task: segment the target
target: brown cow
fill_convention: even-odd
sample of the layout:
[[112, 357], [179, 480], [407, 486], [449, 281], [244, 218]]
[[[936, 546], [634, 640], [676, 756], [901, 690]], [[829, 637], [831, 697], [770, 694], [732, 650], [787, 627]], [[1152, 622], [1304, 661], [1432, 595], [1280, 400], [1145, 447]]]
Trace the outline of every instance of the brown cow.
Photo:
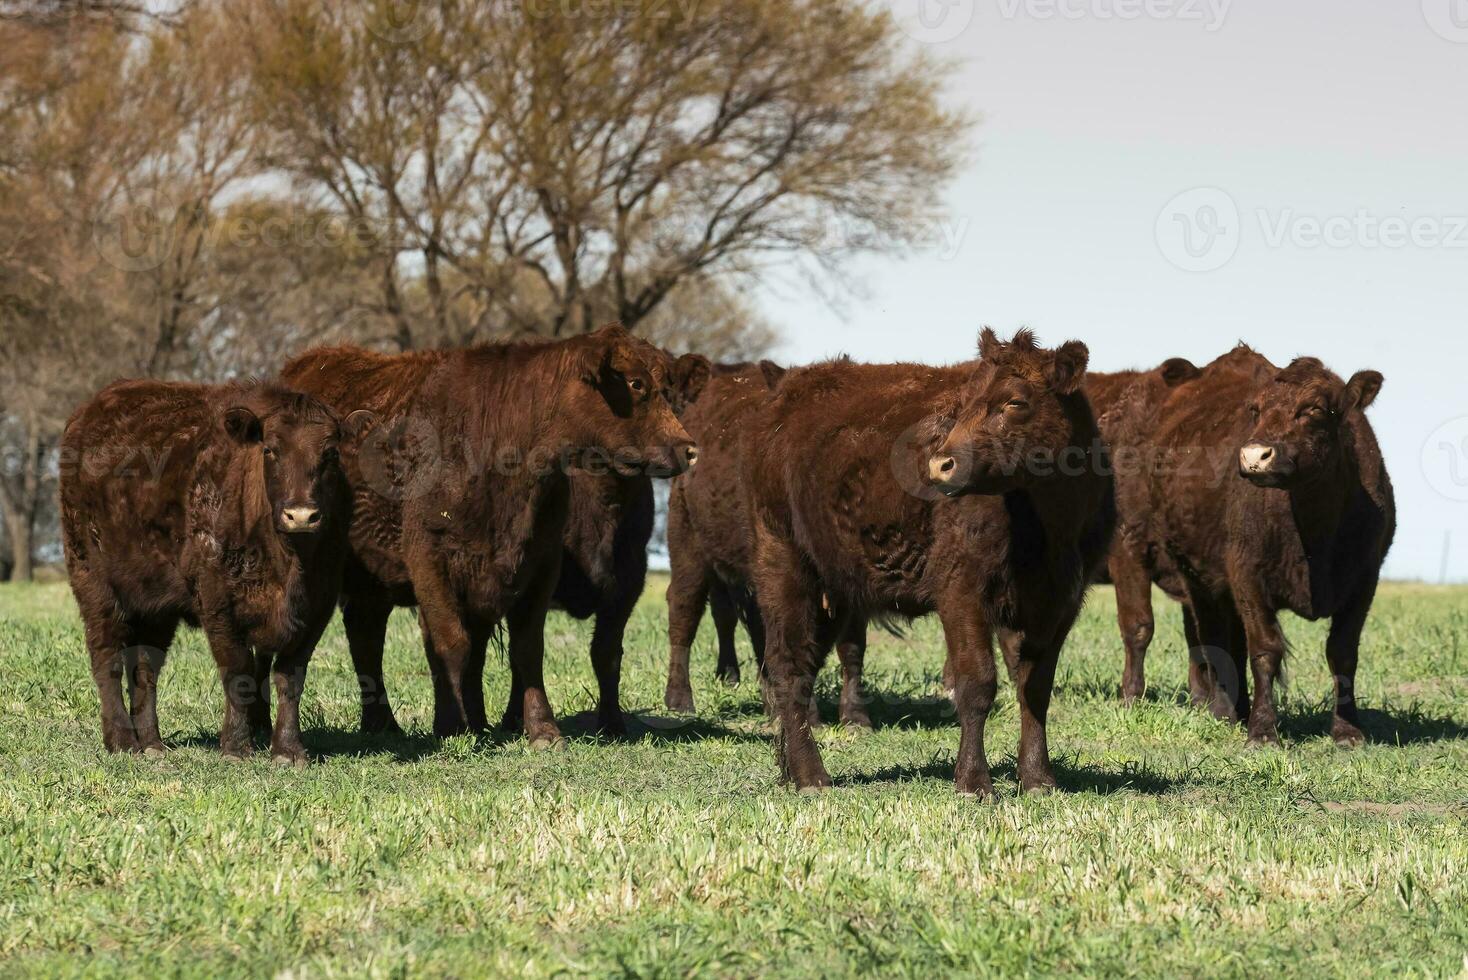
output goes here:
[[[1141, 696], [1145, 687], [1144, 657], [1155, 632], [1151, 590], [1154, 583], [1175, 599], [1182, 599], [1181, 584], [1148, 533], [1151, 515], [1149, 462], [1153, 454], [1149, 441], [1156, 430], [1158, 411], [1178, 387], [1199, 376], [1200, 370], [1185, 358], [1171, 358], [1153, 370], [1087, 374], [1085, 387], [1115, 469], [1117, 523], [1105, 576], [1114, 586], [1119, 628], [1126, 653], [1121, 695], [1126, 704]], [[1189, 617], [1188, 635], [1195, 634]]]
[[978, 362], [945, 368], [830, 362], [788, 373], [770, 402], [754, 413], [741, 441], [741, 459], [754, 525], [756, 590], [767, 625], [766, 666], [778, 711], [777, 753], [783, 777], [803, 789], [831, 785], [806, 719], [820, 647], [853, 615], [920, 615], [936, 611], [943, 622], [961, 737], [954, 782], [960, 793], [989, 795], [994, 791], [983, 747], [983, 728], [997, 689], [992, 643], [996, 631], [1018, 694], [1021, 716], [1018, 780], [1025, 791], [1053, 788], [1045, 726], [1057, 656], [1108, 548], [1114, 517], [1104, 446], [1081, 384], [1088, 356], [1084, 345], [1074, 341], [1054, 350], [1040, 350], [1027, 330], [1005, 344], [985, 329]]
[[[625, 491], [620, 481], [632, 482], [634, 517], [636, 480], [682, 471], [697, 455], [669, 408], [667, 360], [617, 326], [569, 341], [487, 345], [463, 351], [384, 355], [346, 348], [309, 352], [287, 366], [287, 376], [337, 405], [366, 404], [390, 420], [347, 454], [360, 473], [343, 614], [363, 692], [363, 727], [367, 730], [395, 728], [380, 669], [385, 622], [393, 605], [418, 605], [435, 684], [435, 732], [442, 735], [487, 728], [481, 680], [487, 642], [499, 618], [508, 620], [513, 683], [506, 722], [514, 725], [528, 706], [532, 742], [558, 736], [540, 680], [541, 625], [562, 565], [561, 539], [588, 549], [575, 557], [594, 587], [614, 579], [629, 549], [616, 530], [630, 521], [624, 517], [586, 518], [587, 512], [617, 515], [622, 499], [600, 496], [586, 512], [571, 504], [571, 484]], [[605, 682], [603, 667], [620, 672], [620, 641], [614, 658], [595, 659], [608, 711], [621, 723], [615, 680]], [[618, 609], [629, 603], [624, 593], [617, 594]], [[424, 443], [439, 448], [425, 457]], [[680, 365], [692, 377], [697, 365]]]
[[[1378, 394], [1383, 379], [1376, 371], [1360, 371], [1346, 383], [1313, 358], [1300, 358], [1281, 371], [1254, 352], [1242, 347], [1214, 364], [1163, 410], [1155, 442], [1161, 453], [1152, 480], [1156, 533], [1178, 573], [1199, 635], [1194, 657], [1206, 657], [1205, 674], [1212, 687], [1211, 705], [1217, 715], [1247, 722], [1250, 744], [1278, 743], [1273, 687], [1286, 648], [1277, 613], [1285, 609], [1309, 619], [1332, 619], [1326, 654], [1336, 682], [1332, 739], [1346, 747], [1364, 741], [1355, 708], [1355, 681], [1359, 640], [1396, 526], [1392, 488], [1376, 439], [1364, 412]], [[1246, 653], [1255, 684], [1251, 705], [1244, 668]]]
[[[60, 491], [65, 560], [83, 621], [101, 708], [103, 739], [108, 751], [163, 752], [156, 711], [156, 681], [179, 621], [204, 628], [227, 695], [219, 747], [227, 758], [241, 758], [251, 752], [251, 730], [271, 727], [266, 675], [271, 673], [280, 705], [271, 740], [271, 755], [279, 762], [304, 766], [307, 757], [299, 733], [299, 702], [309, 658], [336, 604], [351, 504], [336, 452], [341, 429], [329, 408], [308, 396], [271, 384], [240, 384], [215, 387], [132, 380], [107, 387], [72, 416], [65, 431]], [[131, 710], [123, 704], [120, 680], [126, 669]]]
[[[711, 608], [719, 649], [716, 676], [730, 685], [739, 683], [740, 671], [734, 647], [736, 621], [744, 622], [758, 666], [763, 667], [765, 637], [763, 621], [752, 591], [750, 560], [752, 543], [750, 522], [739, 480], [738, 438], [751, 412], [770, 398], [770, 391], [785, 372], [783, 367], [767, 362], [716, 365], [712, 378], [697, 402], [681, 418], [700, 448], [700, 466], [674, 481], [669, 496], [667, 538], [671, 575], [667, 593], [669, 624], [670, 659], [665, 704], [674, 711], [693, 712], [694, 703], [689, 674], [689, 654], [706, 604]], [[839, 716], [844, 724], [871, 728], [860, 683], [866, 644], [866, 624], [855, 620], [836, 644], [844, 675]], [[812, 722], [819, 721], [812, 701]]]

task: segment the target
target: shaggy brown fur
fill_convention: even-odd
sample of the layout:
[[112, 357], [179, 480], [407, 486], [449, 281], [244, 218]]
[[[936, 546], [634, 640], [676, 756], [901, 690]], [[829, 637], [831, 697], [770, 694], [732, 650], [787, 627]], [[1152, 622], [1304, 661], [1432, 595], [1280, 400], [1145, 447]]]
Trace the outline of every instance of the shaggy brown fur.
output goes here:
[[[757, 663], [762, 669], [764, 654], [764, 626], [751, 584], [751, 527], [740, 482], [738, 439], [750, 413], [769, 399], [771, 389], [786, 372], [776, 364], [768, 362], [718, 365], [697, 404], [681, 417], [700, 447], [700, 466], [674, 481], [670, 494], [667, 537], [671, 571], [668, 593], [670, 657], [665, 704], [674, 711], [693, 712], [694, 703], [689, 674], [689, 656], [706, 604], [711, 608], [719, 647], [716, 675], [726, 683], [737, 684], [741, 676], [734, 645], [735, 623], [743, 619]], [[855, 620], [836, 644], [843, 671], [840, 720], [847, 725], [871, 727], [860, 682], [866, 643], [866, 623]], [[812, 701], [812, 722], [818, 720]]]
[[[219, 743], [225, 756], [242, 757], [251, 751], [250, 730], [271, 727], [267, 678], [271, 673], [280, 706], [271, 739], [271, 753], [279, 762], [306, 763], [299, 727], [299, 701], [309, 658], [336, 604], [351, 504], [337, 458], [340, 426], [329, 408], [312, 398], [271, 384], [212, 387], [134, 380], [107, 387], [72, 417], [64, 435], [60, 493], [64, 546], [71, 584], [81, 612], [100, 700], [104, 744], [111, 751], [163, 752], [156, 711], [156, 681], [179, 621], [203, 627], [218, 667], [227, 699]], [[120, 680], [126, 671], [131, 708], [123, 704]]]
[[[1332, 737], [1343, 746], [1363, 742], [1355, 702], [1355, 677], [1360, 636], [1395, 529], [1394, 495], [1375, 436], [1364, 413], [1383, 383], [1379, 373], [1362, 370], [1346, 383], [1313, 358], [1300, 358], [1281, 371], [1242, 346], [1211, 365], [1161, 410], [1155, 442], [1160, 454], [1151, 482], [1155, 535], [1178, 574], [1197, 634], [1193, 649], [1208, 702], [1218, 716], [1247, 721], [1251, 743], [1274, 743], [1278, 740], [1273, 688], [1286, 648], [1277, 613], [1285, 609], [1309, 619], [1331, 618], [1326, 655], [1336, 682]], [[1255, 685], [1251, 704], [1245, 672], [1246, 654]]]
[[1079, 342], [1041, 351], [1026, 330], [1005, 345], [986, 329], [981, 338], [979, 362], [947, 368], [831, 362], [789, 372], [770, 401], [754, 412], [740, 442], [741, 465], [754, 527], [754, 582], [767, 627], [766, 665], [778, 713], [777, 753], [783, 777], [806, 789], [831, 784], [807, 723], [812, 681], [822, 647], [851, 616], [939, 614], [944, 626], [961, 736], [954, 782], [961, 793], [992, 794], [992, 781], [984, 755], [983, 728], [997, 689], [992, 644], [996, 631], [1018, 693], [1021, 718], [1019, 780], [1025, 791], [1054, 787], [1044, 729], [1057, 656], [1109, 544], [1115, 510], [1099, 432], [1081, 385], [1088, 353]]
[[1151, 511], [1149, 483], [1151, 458], [1156, 455], [1149, 442], [1156, 430], [1158, 410], [1176, 389], [1199, 376], [1199, 369], [1188, 360], [1174, 357], [1153, 370], [1087, 375], [1085, 387], [1109, 451], [1115, 474], [1117, 525], [1104, 577], [1114, 585], [1120, 631], [1126, 656], [1122, 687], [1123, 701], [1131, 704], [1145, 688], [1144, 661], [1155, 630], [1150, 589], [1155, 582], [1172, 597], [1181, 599], [1181, 585], [1148, 536]]
[[[343, 613], [363, 695], [363, 730], [396, 729], [382, 678], [380, 651], [391, 606], [419, 604], [427, 654], [435, 677], [435, 731], [442, 734], [487, 727], [481, 682], [488, 637], [502, 614], [510, 627], [512, 690], [504, 721], [518, 726], [532, 704], [531, 738], [555, 738], [554, 723], [540, 687], [540, 626], [562, 567], [561, 540], [574, 551], [566, 605], [579, 614], [614, 612], [621, 621], [598, 622], [592, 653], [602, 690], [604, 727], [620, 731], [621, 713], [617, 700], [622, 625], [640, 587], [622, 573], [651, 526], [648, 474], [667, 475], [685, 468], [693, 446], [671, 413], [667, 396], [677, 383], [696, 393], [699, 359], [674, 362], [617, 328], [559, 343], [493, 345], [462, 351], [383, 355], [343, 348], [309, 352], [287, 366], [286, 375], [334, 404], [369, 406], [390, 420], [349, 452], [360, 514], [353, 531]], [[419, 579], [408, 568], [409, 536], [419, 550]], [[445, 593], [445, 579], [471, 592], [462, 600]], [[434, 553], [432, 542], [453, 538], [453, 550]], [[423, 600], [425, 583], [431, 587], [433, 612]]]

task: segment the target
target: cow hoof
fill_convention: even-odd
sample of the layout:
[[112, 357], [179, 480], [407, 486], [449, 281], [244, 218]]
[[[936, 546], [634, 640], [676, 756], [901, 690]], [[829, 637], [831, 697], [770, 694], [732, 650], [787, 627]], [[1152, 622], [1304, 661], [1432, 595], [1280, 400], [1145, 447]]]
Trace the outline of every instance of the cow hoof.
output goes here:
[[1363, 734], [1358, 731], [1352, 732], [1337, 733], [1333, 735], [1334, 744], [1339, 748], [1348, 750], [1362, 747], [1365, 743], [1365, 738]]
[[668, 691], [665, 695], [665, 705], [669, 710], [680, 713], [691, 714], [695, 713], [695, 705], [691, 692], [680, 692]]
[[1273, 735], [1258, 735], [1256, 736], [1250, 736], [1246, 744], [1246, 748], [1250, 750], [1257, 750], [1276, 749], [1282, 746], [1277, 736]]
[[815, 784], [817, 785], [803, 786], [798, 788], [797, 794], [801, 796], [818, 796], [827, 792], [831, 789], [830, 785]]
[[977, 790], [968, 790], [958, 789], [955, 794], [962, 798], [971, 799], [981, 803], [991, 803], [994, 799], [994, 794], [992, 790], [983, 789]]
[[244, 762], [248, 760], [248, 754], [237, 751], [225, 751], [221, 753], [222, 759], [228, 762]]
[[741, 674], [737, 671], [717, 675], [717, 679], [724, 685], [728, 687], [737, 687], [741, 682]]
[[542, 752], [560, 749], [565, 746], [565, 739], [558, 736], [541, 736], [532, 740], [529, 744], [530, 750], [536, 752]]
[[284, 753], [272, 755], [272, 763], [283, 768], [292, 768], [303, 769], [308, 767], [308, 758], [303, 754], [287, 754]]
[[1048, 783], [1042, 783], [1023, 788], [1023, 795], [1030, 797], [1041, 797], [1050, 795], [1056, 792], [1056, 785]]
[[143, 750], [143, 756], [150, 758], [161, 758], [166, 755], [166, 751], [162, 746], [154, 745], [150, 745]]
[[854, 729], [864, 731], [871, 731], [874, 726], [869, 716], [864, 712], [853, 712], [842, 716], [841, 723], [845, 726]]

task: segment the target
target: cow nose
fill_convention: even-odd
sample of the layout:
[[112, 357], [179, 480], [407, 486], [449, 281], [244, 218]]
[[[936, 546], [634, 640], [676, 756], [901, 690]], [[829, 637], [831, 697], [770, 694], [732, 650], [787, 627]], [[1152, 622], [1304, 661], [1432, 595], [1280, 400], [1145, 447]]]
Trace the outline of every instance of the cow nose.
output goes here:
[[289, 532], [303, 532], [316, 530], [320, 525], [322, 516], [320, 510], [314, 507], [305, 506], [301, 507], [289, 507], [282, 510], [282, 523], [285, 530]]
[[684, 448], [683, 452], [686, 466], [691, 469], [697, 463], [699, 454], [697, 447], [692, 444]]
[[1247, 472], [1266, 472], [1271, 466], [1275, 457], [1275, 449], [1271, 446], [1256, 443], [1244, 446], [1240, 453], [1240, 467]]
[[946, 483], [952, 478], [957, 468], [956, 459], [950, 455], [937, 455], [930, 458], [929, 467], [929, 476], [932, 481], [938, 483]]

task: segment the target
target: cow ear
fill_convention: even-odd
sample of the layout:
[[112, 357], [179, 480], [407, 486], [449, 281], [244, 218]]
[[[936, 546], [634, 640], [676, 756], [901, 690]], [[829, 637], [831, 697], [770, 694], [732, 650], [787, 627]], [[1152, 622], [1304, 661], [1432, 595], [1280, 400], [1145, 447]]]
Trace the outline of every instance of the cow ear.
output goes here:
[[360, 409], [354, 411], [349, 414], [343, 424], [343, 432], [351, 438], [355, 439], [360, 437], [377, 423], [376, 414], [370, 410]]
[[695, 402], [709, 380], [712, 372], [711, 364], [706, 357], [696, 354], [686, 354], [679, 357], [673, 367], [674, 388], [685, 406]]
[[263, 439], [263, 425], [256, 415], [249, 409], [241, 406], [236, 406], [227, 410], [224, 417], [225, 432], [234, 440], [243, 445], [258, 443]]
[[1003, 345], [992, 327], [986, 327], [981, 330], [978, 341], [978, 352], [981, 359], [986, 360], [992, 360], [1001, 352]]
[[1072, 394], [1080, 387], [1087, 367], [1089, 355], [1087, 346], [1079, 341], [1068, 341], [1054, 352], [1050, 373], [1050, 381], [1053, 388], [1057, 393], [1064, 395]]
[[1171, 358], [1163, 363], [1161, 367], [1161, 377], [1167, 387], [1172, 388], [1198, 377], [1201, 373], [1200, 369], [1190, 361], [1184, 358]]
[[1366, 370], [1358, 372], [1347, 382], [1342, 397], [1342, 414], [1358, 409], [1363, 411], [1373, 403], [1379, 393], [1384, 380], [1383, 375], [1376, 371]]
[[774, 389], [787, 372], [787, 368], [769, 360], [762, 360], [758, 365], [768, 388]]

